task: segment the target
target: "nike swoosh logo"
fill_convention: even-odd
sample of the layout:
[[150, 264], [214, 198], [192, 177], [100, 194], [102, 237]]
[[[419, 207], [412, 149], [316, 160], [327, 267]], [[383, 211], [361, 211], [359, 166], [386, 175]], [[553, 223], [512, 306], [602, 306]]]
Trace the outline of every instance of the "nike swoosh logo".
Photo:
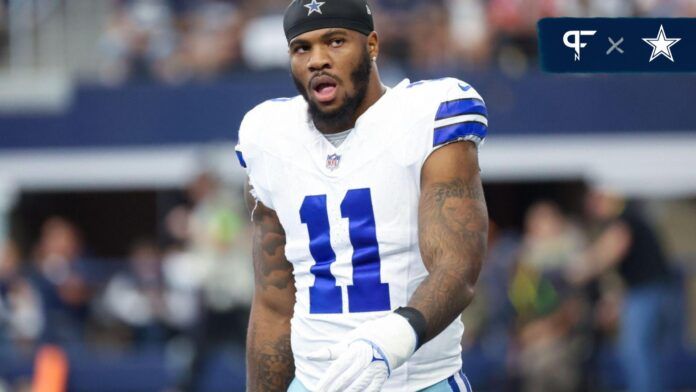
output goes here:
[[461, 90], [465, 92], [471, 89], [471, 86], [469, 85], [464, 85], [461, 83], [459, 83], [459, 86]]

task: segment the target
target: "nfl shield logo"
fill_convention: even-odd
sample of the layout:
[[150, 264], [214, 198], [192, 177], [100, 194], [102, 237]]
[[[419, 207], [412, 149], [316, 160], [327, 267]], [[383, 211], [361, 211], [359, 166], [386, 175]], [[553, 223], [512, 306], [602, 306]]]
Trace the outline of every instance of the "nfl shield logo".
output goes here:
[[341, 156], [340, 156], [336, 154], [332, 154], [327, 156], [326, 167], [331, 171], [337, 169], [340, 163]]

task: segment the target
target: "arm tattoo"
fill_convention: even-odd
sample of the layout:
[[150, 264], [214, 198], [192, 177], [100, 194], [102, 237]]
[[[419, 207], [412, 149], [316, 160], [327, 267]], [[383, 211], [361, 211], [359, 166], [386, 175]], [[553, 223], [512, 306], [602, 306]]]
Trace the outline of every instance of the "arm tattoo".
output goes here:
[[292, 269], [292, 265], [285, 257], [284, 249], [286, 242], [285, 232], [279, 223], [275, 212], [265, 207], [260, 206], [255, 208], [253, 218], [255, 222], [253, 245], [253, 258], [256, 284], [264, 289], [272, 286], [281, 289], [286, 289], [289, 281], [288, 277], [291, 273]]
[[259, 330], [256, 323], [252, 322], [250, 330], [250, 343], [248, 348], [249, 352], [248, 356], [249, 360], [248, 385], [248, 390], [253, 392], [260, 391], [267, 392], [286, 391], [294, 375], [294, 365], [289, 334], [282, 334], [274, 339], [270, 339], [264, 335], [260, 343], [257, 335], [263, 335], [262, 331]]
[[430, 274], [420, 285], [409, 302], [409, 306], [413, 306], [421, 311], [428, 322], [426, 340], [432, 339], [451, 323], [473, 299], [473, 287], [478, 277], [486, 247], [488, 224], [487, 212], [482, 188], [477, 175], [467, 182], [460, 178], [455, 178], [450, 181], [431, 184], [423, 190], [419, 212], [419, 242], [424, 263]]
[[254, 223], [253, 242], [253, 257], [255, 280], [255, 290], [250, 319], [247, 343], [247, 391], [286, 391], [293, 377], [295, 368], [291, 346], [290, 325], [295, 299], [295, 287], [291, 264], [285, 256], [286, 235], [275, 211], [266, 207], [252, 198], [247, 190], [247, 202]]
[[435, 202], [440, 209], [449, 198], [461, 199], [466, 198], [478, 200], [484, 200], [482, 189], [474, 185], [467, 185], [459, 178], [457, 178], [448, 183], [437, 183], [432, 186], [434, 188], [430, 191], [434, 194]]

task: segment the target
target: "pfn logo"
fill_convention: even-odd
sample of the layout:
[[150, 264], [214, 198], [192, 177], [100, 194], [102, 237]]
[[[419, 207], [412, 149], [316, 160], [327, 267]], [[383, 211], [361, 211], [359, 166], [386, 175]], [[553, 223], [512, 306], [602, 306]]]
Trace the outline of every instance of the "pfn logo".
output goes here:
[[579, 61], [581, 49], [586, 47], [587, 43], [581, 41], [581, 36], [592, 36], [597, 32], [594, 30], [572, 30], [566, 32], [563, 37], [563, 41], [565, 46], [575, 50], [575, 61]]

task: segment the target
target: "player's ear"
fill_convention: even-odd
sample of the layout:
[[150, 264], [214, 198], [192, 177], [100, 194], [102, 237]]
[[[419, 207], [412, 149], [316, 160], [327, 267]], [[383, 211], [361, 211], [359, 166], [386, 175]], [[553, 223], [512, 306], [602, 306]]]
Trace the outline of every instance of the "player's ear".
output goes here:
[[377, 33], [373, 30], [367, 37], [367, 47], [369, 55], [371, 59], [376, 60], [379, 54], [379, 39]]

